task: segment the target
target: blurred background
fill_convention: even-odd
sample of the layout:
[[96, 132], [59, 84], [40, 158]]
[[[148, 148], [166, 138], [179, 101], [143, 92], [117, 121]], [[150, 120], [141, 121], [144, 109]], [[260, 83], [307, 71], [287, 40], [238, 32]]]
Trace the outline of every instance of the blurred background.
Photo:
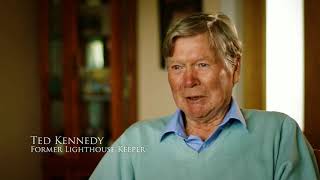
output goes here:
[[168, 25], [174, 21], [191, 13], [200, 11], [209, 13], [222, 12], [228, 15], [236, 25], [244, 48], [241, 71], [241, 80], [234, 90], [234, 96], [242, 108], [250, 108], [285, 112], [295, 119], [314, 148], [320, 148], [320, 93], [320, 45], [320, 17], [317, 8], [320, 4], [318, 0], [259, 0], [83, 0], [31, 0], [27, 1], [3, 0], [0, 9], [0, 89], [1, 98], [0, 109], [1, 126], [0, 137], [0, 168], [1, 179], [87, 179], [103, 153], [30, 153], [31, 135], [52, 137], [56, 136], [79, 137], [105, 137], [105, 142], [99, 146], [108, 146], [129, 126], [136, 121], [150, 119], [170, 114], [176, 110], [167, 81], [167, 75], [160, 51], [162, 39]]

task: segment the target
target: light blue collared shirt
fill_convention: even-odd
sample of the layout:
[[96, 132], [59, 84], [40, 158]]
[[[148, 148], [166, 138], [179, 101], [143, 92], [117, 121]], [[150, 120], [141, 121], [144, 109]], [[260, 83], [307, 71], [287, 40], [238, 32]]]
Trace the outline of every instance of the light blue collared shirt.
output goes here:
[[201, 140], [200, 137], [193, 135], [187, 136], [185, 132], [185, 128], [183, 120], [183, 112], [179, 109], [175, 112], [171, 119], [168, 123], [165, 130], [162, 134], [161, 139], [161, 141], [170, 134], [173, 133], [183, 138], [185, 142], [189, 147], [198, 152], [199, 152], [206, 148], [216, 140], [221, 132], [225, 126], [233, 120], [240, 122], [246, 129], [246, 123], [244, 118], [236, 101], [232, 98], [231, 101], [231, 105], [224, 118], [220, 125], [218, 127], [216, 131], [214, 132], [204, 141]]

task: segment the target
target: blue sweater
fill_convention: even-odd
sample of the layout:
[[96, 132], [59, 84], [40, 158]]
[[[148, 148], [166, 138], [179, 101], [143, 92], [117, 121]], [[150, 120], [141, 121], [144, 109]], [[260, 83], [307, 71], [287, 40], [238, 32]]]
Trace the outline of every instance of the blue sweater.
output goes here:
[[227, 125], [223, 130], [216, 141], [207, 148], [199, 153], [188, 147], [181, 137], [171, 133], [167, 138], [160, 142], [161, 135], [171, 117], [166, 117], [154, 120], [138, 122], [132, 126], [112, 145], [113, 151], [106, 154], [102, 159], [91, 176], [91, 180], [201, 180], [314, 180], [320, 179], [315, 157], [313, 151], [294, 120], [282, 113], [250, 110], [241, 110], [247, 124], [247, 129], [235, 121]]

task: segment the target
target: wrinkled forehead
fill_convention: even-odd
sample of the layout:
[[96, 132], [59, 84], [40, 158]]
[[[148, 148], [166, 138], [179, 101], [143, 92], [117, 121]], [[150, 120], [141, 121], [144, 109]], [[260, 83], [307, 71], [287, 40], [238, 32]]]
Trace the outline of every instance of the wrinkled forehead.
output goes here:
[[[204, 32], [202, 33], [198, 33], [193, 35], [187, 36], [177, 36], [173, 38], [172, 44], [171, 53], [169, 57], [166, 58], [168, 58], [172, 57], [174, 55], [177, 44], [177, 41], [183, 39], [188, 39], [193, 38], [198, 36], [202, 36], [204, 37], [202, 41], [201, 42], [204, 46], [202, 47], [209, 47], [210, 50], [213, 55], [215, 56], [221, 53], [218, 52], [218, 48], [215, 47], [210, 36], [208, 32]], [[186, 42], [188, 41], [183, 41]]]

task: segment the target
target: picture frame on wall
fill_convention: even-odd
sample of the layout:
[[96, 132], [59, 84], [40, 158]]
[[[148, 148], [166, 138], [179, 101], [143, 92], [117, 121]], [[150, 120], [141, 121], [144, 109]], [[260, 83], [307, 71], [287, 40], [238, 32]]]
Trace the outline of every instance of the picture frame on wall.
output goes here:
[[[187, 16], [198, 12], [202, 12], [202, 0], [158, 0], [160, 11], [159, 9], [160, 16], [159, 14], [160, 21], [159, 19], [160, 25], [160, 52], [161, 52], [162, 44], [167, 31], [170, 25], [178, 20]], [[166, 63], [161, 53], [160, 64], [160, 68], [165, 69], [166, 67]]]

